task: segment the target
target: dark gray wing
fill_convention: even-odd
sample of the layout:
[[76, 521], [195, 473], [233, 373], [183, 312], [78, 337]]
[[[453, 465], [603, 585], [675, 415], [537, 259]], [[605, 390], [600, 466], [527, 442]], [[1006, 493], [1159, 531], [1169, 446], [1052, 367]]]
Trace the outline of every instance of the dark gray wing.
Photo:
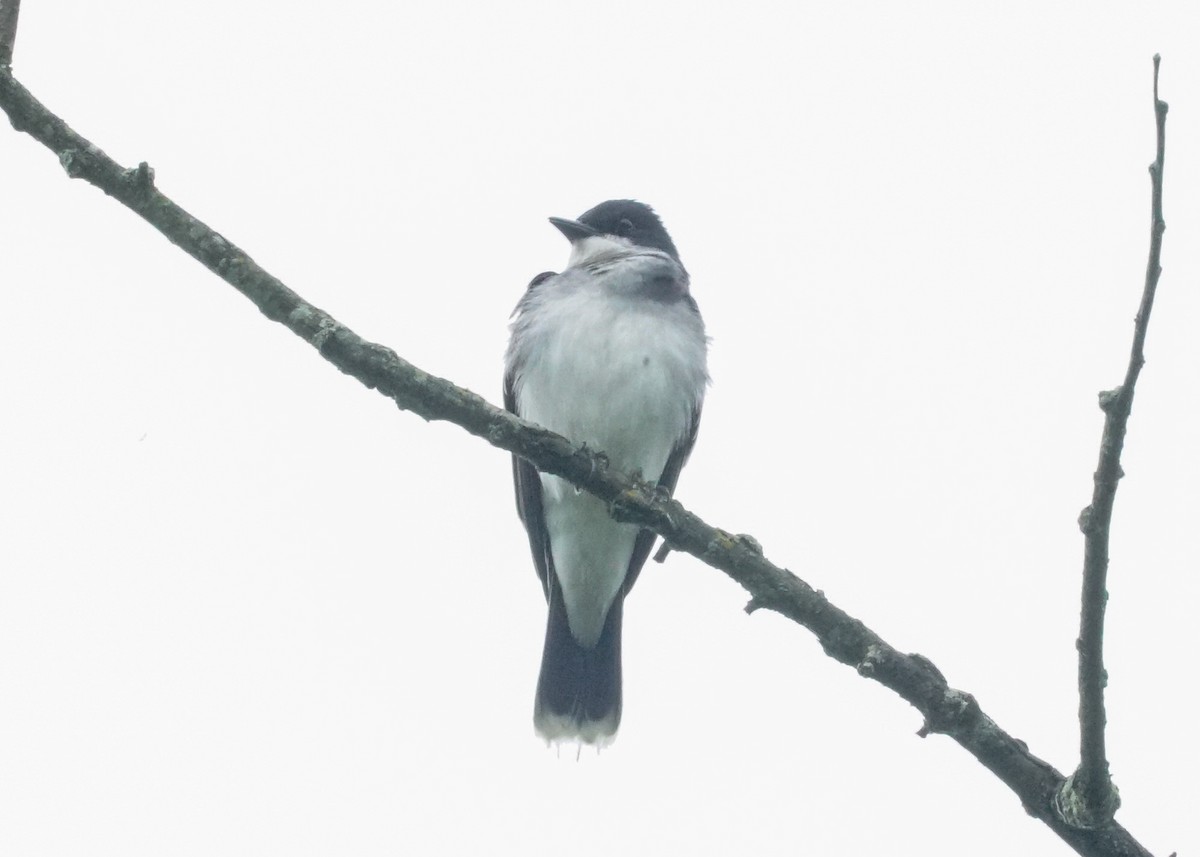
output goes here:
[[[545, 525], [542, 497], [542, 487], [538, 471], [528, 462], [518, 456], [512, 455], [513, 475], [518, 515], [526, 529], [536, 570], [548, 598], [552, 577], [552, 561], [549, 539]], [[514, 386], [514, 367], [510, 366], [504, 378], [503, 400], [505, 409], [519, 417]], [[545, 272], [535, 277], [530, 283], [526, 294], [551, 277], [555, 276], [554, 272]]]
[[[702, 403], [698, 403], [693, 413], [688, 431], [672, 451], [657, 484], [669, 495], [673, 495], [681, 470], [690, 455], [696, 440], [702, 407]], [[650, 553], [657, 535], [651, 530], [641, 530], [636, 540], [623, 586], [626, 595], [636, 580]]]

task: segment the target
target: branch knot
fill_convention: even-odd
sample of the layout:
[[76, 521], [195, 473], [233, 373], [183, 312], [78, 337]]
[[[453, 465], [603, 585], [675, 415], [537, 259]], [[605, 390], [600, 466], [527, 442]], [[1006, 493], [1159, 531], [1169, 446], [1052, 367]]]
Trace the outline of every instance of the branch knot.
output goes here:
[[1106, 414], [1112, 413], [1123, 399], [1124, 387], [1118, 387], [1112, 390], [1102, 391], [1098, 394], [1098, 400], [1099, 406]]
[[1105, 827], [1112, 823], [1116, 812], [1121, 803], [1118, 789], [1106, 775], [1101, 786], [1102, 790], [1100, 794], [1090, 794], [1099, 790], [1085, 783], [1078, 770], [1065, 780], [1054, 796], [1053, 803], [1054, 811], [1063, 822], [1077, 829], [1094, 830]]
[[123, 179], [130, 187], [139, 203], [144, 204], [149, 201], [154, 189], [154, 170], [143, 160], [136, 168], [124, 170]]

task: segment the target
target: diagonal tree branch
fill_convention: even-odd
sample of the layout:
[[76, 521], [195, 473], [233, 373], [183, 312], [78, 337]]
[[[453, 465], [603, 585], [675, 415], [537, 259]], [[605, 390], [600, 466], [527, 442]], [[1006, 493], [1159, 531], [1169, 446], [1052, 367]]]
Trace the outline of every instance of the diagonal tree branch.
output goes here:
[[604, 457], [489, 404], [477, 395], [418, 369], [384, 346], [365, 341], [326, 313], [308, 303], [253, 262], [245, 253], [174, 203], [155, 187], [152, 170], [144, 163], [126, 170], [44, 107], [6, 71], [0, 69], [0, 104], [18, 130], [26, 131], [55, 153], [70, 176], [84, 179], [132, 209], [172, 241], [250, 299], [269, 318], [288, 327], [343, 372], [428, 420], [448, 420], [499, 448], [521, 456], [545, 472], [554, 473], [608, 502], [614, 518], [654, 530], [672, 545], [727, 573], [752, 595], [748, 610], [766, 607], [810, 629], [830, 656], [894, 691], [924, 715], [921, 736], [934, 732], [949, 735], [1013, 790], [1029, 813], [1042, 821], [1080, 854], [1098, 857], [1145, 857], [1149, 853], [1115, 821], [1098, 830], [1083, 830], [1068, 824], [1054, 811], [1053, 800], [1065, 778], [1055, 768], [1031, 754], [1025, 744], [1000, 728], [968, 693], [951, 688], [937, 668], [923, 656], [902, 653], [790, 572], [768, 561], [752, 538], [736, 536], [707, 524], [676, 501], [659, 498], [653, 487], [606, 468]]
[[1057, 802], [1060, 814], [1071, 824], [1084, 827], [1102, 826], [1110, 821], [1121, 801], [1110, 776], [1105, 741], [1106, 718], [1104, 697], [1107, 675], [1103, 662], [1103, 631], [1107, 599], [1106, 580], [1109, 558], [1109, 534], [1116, 491], [1123, 472], [1120, 463], [1136, 382], [1145, 361], [1143, 348], [1160, 273], [1160, 254], [1164, 227], [1162, 197], [1167, 103], [1158, 98], [1159, 55], [1153, 56], [1153, 92], [1157, 139], [1156, 158], [1149, 168], [1152, 183], [1151, 238], [1144, 288], [1135, 322], [1133, 342], [1124, 381], [1120, 387], [1099, 393], [1099, 403], [1105, 418], [1091, 504], [1082, 511], [1079, 522], [1085, 541], [1080, 635], [1077, 639], [1080, 735], [1080, 765], [1064, 785]]

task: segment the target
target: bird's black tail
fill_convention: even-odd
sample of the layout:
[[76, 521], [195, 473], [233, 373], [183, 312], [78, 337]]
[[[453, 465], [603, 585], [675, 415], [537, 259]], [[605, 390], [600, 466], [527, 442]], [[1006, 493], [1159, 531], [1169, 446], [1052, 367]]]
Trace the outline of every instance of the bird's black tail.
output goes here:
[[604, 745], [612, 739], [619, 724], [621, 713], [621, 634], [624, 592], [619, 593], [610, 608], [600, 638], [592, 649], [581, 646], [571, 633], [561, 593], [557, 585], [552, 585], [549, 599], [549, 617], [535, 703], [534, 721], [537, 734], [551, 742], [562, 741]]

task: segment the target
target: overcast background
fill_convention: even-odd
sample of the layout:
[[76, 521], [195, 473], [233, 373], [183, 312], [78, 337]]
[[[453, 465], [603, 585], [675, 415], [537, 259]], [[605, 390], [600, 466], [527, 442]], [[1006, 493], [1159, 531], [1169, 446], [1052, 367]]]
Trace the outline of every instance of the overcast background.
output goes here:
[[[923, 653], [1034, 752], [1069, 773], [1077, 757], [1075, 657], [1082, 544], [1075, 518], [1089, 499], [1102, 422], [1095, 395], [1122, 379], [1145, 268], [1153, 135], [1151, 56], [1160, 51], [1168, 121], [1163, 275], [1128, 440], [1113, 532], [1107, 640], [1110, 762], [1125, 803], [1118, 817], [1156, 854], [1198, 852], [1195, 714], [1200, 318], [1200, 33], [1194, 4], [984, 4], [374, 3], [25, 0], [13, 69], [37, 97], [123, 164], [151, 163], [161, 189], [334, 317], [413, 362], [497, 401], [508, 316], [532, 274], [563, 267], [568, 247], [546, 216], [575, 216], [605, 198], [632, 196], [656, 206], [679, 247], [712, 338], [710, 391], [698, 444], [677, 496], [714, 525], [758, 537], [766, 551], [903, 650]], [[345, 377], [120, 205], [66, 175], [44, 147], [0, 128], [0, 279], [7, 322], [0, 343], [0, 852], [7, 855], [774, 854], [1064, 855], [1070, 852], [991, 775], [947, 737], [916, 738], [921, 717], [891, 693], [826, 657], [808, 632], [766, 612], [745, 616], [745, 594], [723, 575], [684, 555], [647, 569], [626, 607], [624, 723], [605, 753], [546, 750], [530, 722], [546, 609], [513, 504], [508, 457], [452, 426], [427, 424]]]

